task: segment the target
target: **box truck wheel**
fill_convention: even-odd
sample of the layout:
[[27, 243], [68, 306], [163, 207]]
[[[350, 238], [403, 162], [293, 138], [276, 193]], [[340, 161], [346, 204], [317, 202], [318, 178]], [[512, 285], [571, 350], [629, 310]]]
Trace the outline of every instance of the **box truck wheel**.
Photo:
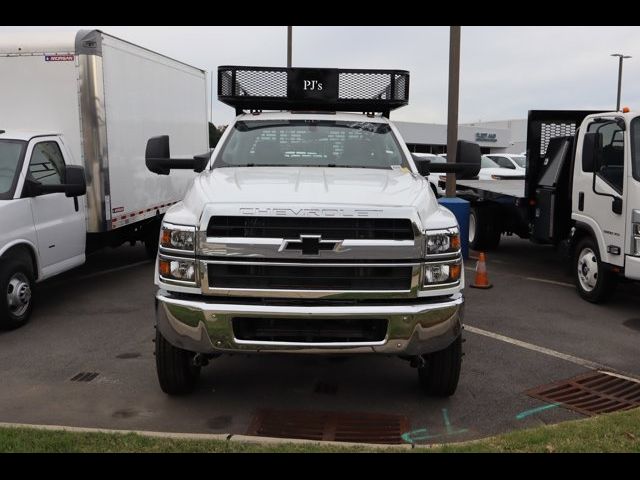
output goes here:
[[33, 299], [32, 295], [34, 284], [34, 277], [31, 266], [17, 259], [6, 259], [0, 260], [0, 291], [3, 293], [0, 296], [0, 328], [5, 329], [12, 329], [17, 328], [23, 325], [29, 320], [32, 310]]
[[477, 250], [481, 251], [494, 249], [498, 247], [501, 236], [501, 232], [495, 221], [492, 208], [487, 206], [474, 206], [470, 209], [469, 228], [469, 247], [473, 250]]
[[419, 381], [422, 388], [426, 393], [433, 396], [444, 397], [453, 395], [456, 390], [458, 384], [461, 367], [462, 357], [462, 338], [459, 336], [450, 346], [443, 350], [423, 356], [425, 362], [424, 366], [418, 368]]
[[617, 281], [615, 275], [606, 268], [601, 260], [597, 243], [590, 237], [585, 237], [579, 241], [575, 248], [574, 257], [574, 274], [576, 286], [579, 294], [583, 299], [593, 303], [598, 303], [606, 301], [614, 291]]
[[168, 342], [156, 328], [155, 353], [157, 374], [162, 391], [170, 395], [177, 395], [186, 394], [192, 392], [196, 386], [200, 371], [200, 367], [195, 365], [194, 361], [195, 353], [175, 347]]

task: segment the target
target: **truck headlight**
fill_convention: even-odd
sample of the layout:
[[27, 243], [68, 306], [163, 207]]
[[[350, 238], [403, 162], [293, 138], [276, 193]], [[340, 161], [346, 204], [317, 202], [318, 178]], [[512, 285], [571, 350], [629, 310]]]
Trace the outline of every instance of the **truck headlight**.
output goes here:
[[427, 287], [440, 286], [450, 284], [455, 284], [459, 282], [461, 277], [462, 265], [461, 259], [447, 262], [436, 262], [424, 264], [423, 273], [423, 286]]
[[196, 265], [195, 260], [188, 259], [168, 258], [159, 255], [158, 262], [158, 273], [162, 280], [182, 282], [196, 285]]
[[191, 226], [177, 225], [163, 222], [161, 229], [160, 242], [160, 247], [167, 249], [191, 252], [195, 252], [195, 227]]
[[461, 247], [460, 236], [458, 228], [448, 228], [450, 229], [427, 231], [425, 232], [426, 242], [425, 249], [426, 255], [431, 255], [454, 254], [459, 252]]

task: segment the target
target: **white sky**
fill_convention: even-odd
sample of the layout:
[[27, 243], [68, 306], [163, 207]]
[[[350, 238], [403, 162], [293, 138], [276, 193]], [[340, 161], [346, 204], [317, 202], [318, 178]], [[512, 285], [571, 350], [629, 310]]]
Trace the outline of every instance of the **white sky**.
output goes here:
[[[640, 27], [462, 27], [460, 98], [460, 122], [525, 118], [528, 109], [615, 109], [617, 87], [617, 59], [609, 56], [612, 52], [634, 56], [624, 62], [622, 105], [640, 109]], [[293, 26], [293, 65], [312, 67], [391, 68], [410, 70], [411, 75], [409, 106], [392, 113], [392, 119], [408, 121], [446, 123], [447, 98], [449, 27]], [[256, 27], [161, 27], [139, 26], [29, 27], [0, 27], [0, 31], [74, 30], [80, 28], [95, 28], [209, 71], [225, 64], [276, 66], [286, 66], [286, 26]], [[234, 115], [233, 109], [213, 99], [213, 121], [216, 125], [229, 123]]]

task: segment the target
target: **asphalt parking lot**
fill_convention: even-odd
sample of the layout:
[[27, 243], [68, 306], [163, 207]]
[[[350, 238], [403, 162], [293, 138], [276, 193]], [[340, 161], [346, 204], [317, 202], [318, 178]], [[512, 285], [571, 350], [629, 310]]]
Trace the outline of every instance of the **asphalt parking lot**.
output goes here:
[[[226, 356], [215, 360], [203, 370], [198, 390], [189, 397], [171, 398], [162, 393], [157, 383], [153, 353], [153, 264], [146, 260], [143, 247], [126, 246], [93, 254], [84, 266], [41, 285], [33, 318], [24, 328], [0, 334], [0, 422], [180, 432], [245, 434], [256, 411], [267, 408], [300, 410], [382, 413], [408, 416], [410, 427], [404, 438], [419, 443], [458, 441], [482, 437], [516, 429], [582, 417], [561, 407], [535, 411], [546, 404], [523, 393], [530, 388], [587, 372], [589, 361], [640, 379], [640, 315], [636, 307], [640, 285], [622, 284], [612, 301], [605, 306], [592, 305], [580, 299], [570, 284], [572, 279], [555, 250], [513, 238], [504, 238], [499, 250], [488, 255], [489, 276], [495, 288], [488, 290], [464, 289], [467, 300], [463, 371], [457, 393], [447, 400], [427, 398], [419, 390], [415, 372], [405, 361], [391, 357], [359, 357], [337, 358], [278, 356]], [[97, 373], [88, 381], [70, 380], [82, 373]], [[467, 283], [472, 277], [473, 260], [467, 263]]]

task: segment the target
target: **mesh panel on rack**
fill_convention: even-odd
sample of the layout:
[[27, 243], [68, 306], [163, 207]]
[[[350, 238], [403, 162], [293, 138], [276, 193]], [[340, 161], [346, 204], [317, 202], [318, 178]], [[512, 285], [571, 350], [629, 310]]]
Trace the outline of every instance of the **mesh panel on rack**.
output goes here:
[[318, 110], [341, 111], [377, 112], [388, 115], [389, 111], [407, 104], [409, 92], [409, 72], [401, 70], [323, 69], [301, 68], [226, 66], [218, 68], [218, 96], [220, 101], [236, 108], [239, 114], [243, 109], [260, 110]]
[[566, 136], [573, 136], [576, 132], [576, 123], [541, 123], [541, 130], [540, 153], [541, 158], [545, 156], [549, 142], [552, 138]]

